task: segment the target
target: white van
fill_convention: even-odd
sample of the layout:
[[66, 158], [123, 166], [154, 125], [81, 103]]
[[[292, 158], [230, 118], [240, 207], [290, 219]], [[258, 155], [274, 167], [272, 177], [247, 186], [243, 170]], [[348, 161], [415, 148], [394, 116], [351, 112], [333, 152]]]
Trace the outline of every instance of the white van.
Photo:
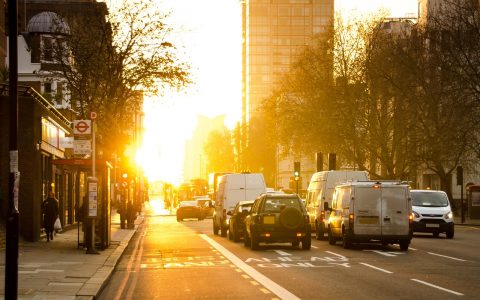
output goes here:
[[352, 243], [377, 241], [384, 245], [391, 244], [399, 244], [401, 250], [408, 250], [409, 245], [412, 238], [413, 230], [413, 223], [412, 204], [408, 185], [400, 182], [354, 182], [338, 186], [335, 189], [328, 225], [329, 237], [329, 243], [334, 245], [337, 240], [343, 240], [343, 247], [350, 248]]
[[365, 171], [333, 170], [318, 172], [313, 174], [308, 187], [307, 194], [306, 203], [305, 203], [312, 230], [316, 233], [316, 238], [319, 240], [324, 238], [324, 234], [327, 233], [326, 227], [328, 222], [328, 215], [329, 211], [324, 209], [327, 207], [331, 207], [332, 201], [332, 197], [334, 192], [335, 186], [350, 181], [368, 181], [368, 173]]
[[259, 173], [243, 173], [239, 174], [228, 174], [224, 175], [219, 178], [215, 206], [215, 210], [213, 216], [213, 231], [217, 236], [220, 229], [222, 236], [226, 236], [229, 225], [227, 212], [234, 209], [234, 208], [239, 201], [254, 200], [260, 195], [266, 192], [266, 186], [263, 174]]
[[443, 191], [435, 190], [411, 190], [412, 206], [414, 216], [413, 225], [413, 231], [416, 232], [432, 233], [435, 238], [441, 233], [445, 233], [447, 238], [450, 239], [454, 237], [454, 223], [453, 214], [447, 194]]

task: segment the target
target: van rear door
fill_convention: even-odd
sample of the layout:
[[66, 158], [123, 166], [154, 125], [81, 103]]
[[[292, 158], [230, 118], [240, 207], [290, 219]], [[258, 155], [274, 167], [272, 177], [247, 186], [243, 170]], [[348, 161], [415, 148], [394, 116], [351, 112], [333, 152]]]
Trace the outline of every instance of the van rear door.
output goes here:
[[381, 235], [381, 225], [380, 220], [381, 216], [382, 194], [382, 189], [377, 185], [372, 186], [356, 186], [354, 197], [354, 214], [355, 216], [354, 233], [360, 235]]
[[409, 211], [410, 213], [407, 187], [400, 185], [386, 185], [382, 187], [382, 216], [381, 220], [382, 226], [382, 235], [409, 235]]

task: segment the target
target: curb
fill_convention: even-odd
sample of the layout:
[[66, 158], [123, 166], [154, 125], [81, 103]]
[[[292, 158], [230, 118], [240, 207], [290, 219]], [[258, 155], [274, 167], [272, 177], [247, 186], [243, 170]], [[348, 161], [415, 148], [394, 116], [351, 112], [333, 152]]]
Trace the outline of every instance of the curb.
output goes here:
[[102, 267], [99, 268], [95, 273], [82, 287], [76, 294], [76, 299], [83, 300], [91, 299], [95, 299], [100, 293], [108, 282], [112, 275], [115, 268], [123, 254], [133, 236], [137, 231], [139, 225], [143, 223], [144, 219], [143, 214], [139, 219], [139, 220], [135, 227], [135, 230], [130, 231], [126, 236], [108, 257]]

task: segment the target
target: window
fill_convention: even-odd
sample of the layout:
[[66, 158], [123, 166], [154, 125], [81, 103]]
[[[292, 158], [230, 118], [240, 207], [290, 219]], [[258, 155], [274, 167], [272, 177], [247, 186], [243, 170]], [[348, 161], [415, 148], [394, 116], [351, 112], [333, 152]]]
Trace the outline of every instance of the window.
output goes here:
[[52, 39], [48, 37], [44, 37], [42, 40], [42, 48], [43, 60], [46, 61], [52, 61], [53, 59], [53, 50]]
[[45, 82], [44, 85], [44, 93], [49, 93], [49, 95], [52, 91], [52, 83], [50, 82]]

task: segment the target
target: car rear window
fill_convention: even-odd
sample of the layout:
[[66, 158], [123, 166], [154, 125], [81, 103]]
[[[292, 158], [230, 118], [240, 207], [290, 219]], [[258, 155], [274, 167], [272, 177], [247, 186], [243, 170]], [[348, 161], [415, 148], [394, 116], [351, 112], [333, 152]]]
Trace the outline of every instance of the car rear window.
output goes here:
[[197, 206], [197, 202], [195, 201], [182, 201], [181, 203], [180, 201], [179, 207], [193, 206]]
[[298, 209], [302, 211], [301, 206], [299, 199], [294, 197], [290, 197], [292, 198], [268, 198], [265, 200], [264, 209], [265, 212], [279, 212], [287, 207], [293, 207]]

